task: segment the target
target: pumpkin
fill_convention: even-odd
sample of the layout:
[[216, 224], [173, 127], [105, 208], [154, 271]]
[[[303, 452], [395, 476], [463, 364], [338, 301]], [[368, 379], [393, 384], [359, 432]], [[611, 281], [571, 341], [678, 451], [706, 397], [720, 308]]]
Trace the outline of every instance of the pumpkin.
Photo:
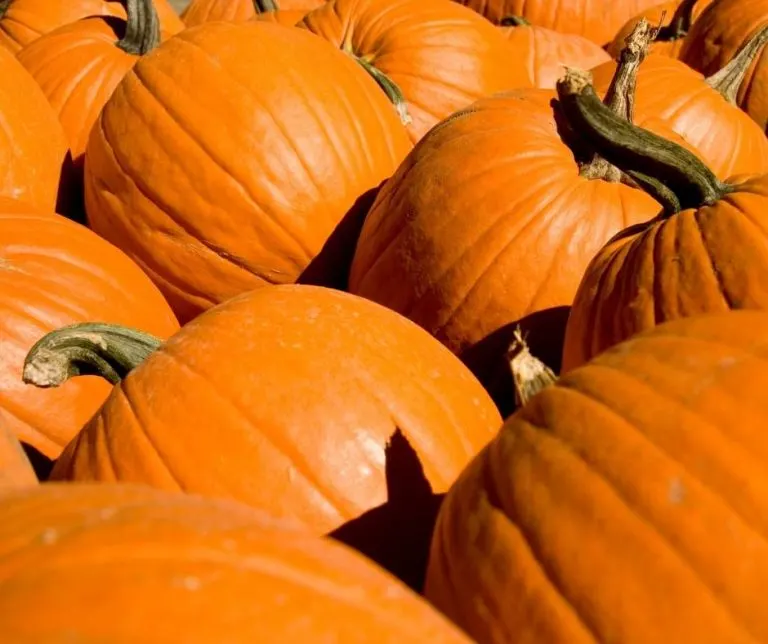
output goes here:
[[130, 254], [158, 285], [184, 323], [204, 310], [239, 293], [273, 283], [292, 283], [309, 269], [320, 282], [334, 272], [344, 279], [354, 241], [349, 231], [366, 211], [377, 186], [391, 175], [411, 146], [393, 107], [375, 84], [353, 60], [302, 30], [255, 22], [234, 24], [218, 22], [183, 32], [138, 61], [107, 101], [87, 146], [85, 165], [85, 199], [89, 224], [95, 231]]
[[307, 15], [299, 26], [325, 39], [359, 62], [380, 84], [400, 110], [412, 141], [417, 142], [431, 128], [449, 115], [488, 94], [518, 87], [531, 87], [531, 81], [526, 67], [517, 64], [514, 51], [500, 32], [480, 16], [459, 5], [440, 0], [331, 0]]
[[740, 0], [718, 0], [709, 5], [694, 24], [679, 56], [686, 64], [708, 76], [714, 74], [727, 65], [741, 52], [746, 50], [745, 67], [738, 77], [739, 85], [731, 88], [737, 104], [753, 118], [765, 131], [768, 126], [768, 100], [764, 88], [768, 82], [768, 62], [763, 45], [768, 37], [768, 0], [753, 0], [747, 4]]
[[[381, 190], [363, 226], [350, 271], [349, 291], [381, 303], [415, 321], [462, 358], [492, 393], [504, 415], [513, 408], [508, 365], [503, 358], [517, 324], [528, 334], [532, 352], [557, 371], [567, 313], [586, 265], [607, 240], [628, 225], [648, 220], [658, 212], [658, 204], [642, 191], [619, 182], [619, 175], [572, 137], [560, 118], [555, 92], [541, 89], [512, 92], [482, 99], [429, 132]], [[627, 74], [624, 88], [615, 94], [625, 99], [632, 77]], [[632, 60], [621, 73], [636, 69], [639, 59]], [[651, 29], [638, 33], [647, 45]]]
[[[341, 538], [385, 539], [369, 546], [390, 551], [390, 567], [420, 587], [430, 527], [439, 498], [469, 461], [495, 433], [502, 422], [489, 396], [471, 374], [453, 355], [416, 325], [377, 304], [336, 290], [304, 285], [287, 285], [258, 289], [221, 304], [192, 321], [140, 364], [114, 389], [109, 399], [60, 457], [51, 475], [53, 480], [142, 482], [160, 488], [236, 499], [280, 517], [291, 518], [319, 535], [338, 529]], [[86, 346], [101, 333], [87, 328], [81, 335]], [[404, 545], [393, 538], [393, 525], [402, 525]], [[36, 360], [27, 360], [25, 371], [40, 370]], [[55, 351], [55, 332], [44, 348]]]
[[665, 205], [661, 214], [652, 220], [619, 233], [600, 250], [587, 267], [572, 306], [567, 325], [563, 358], [563, 371], [577, 367], [609, 347], [665, 321], [737, 309], [768, 309], [768, 230], [768, 175], [746, 175], [721, 182], [698, 158], [673, 143], [625, 122], [618, 124], [615, 116], [601, 105], [589, 83], [562, 84], [564, 106], [577, 130], [603, 155], [639, 183]]
[[554, 89], [557, 79], [561, 77], [566, 66], [584, 69], [590, 69], [610, 60], [608, 54], [595, 43], [581, 36], [570, 34], [564, 34], [548, 29], [531, 25], [525, 19], [513, 16], [501, 20], [501, 30], [515, 50], [514, 61], [521, 60], [526, 61], [528, 72], [535, 87], [550, 89]]
[[[111, 16], [126, 19], [125, 0], [0, 0], [0, 45], [10, 51], [15, 53], [41, 36], [63, 26], [91, 16]], [[167, 0], [152, 0], [157, 11], [163, 36], [170, 37], [183, 29], [184, 25]]]
[[14, 490], [36, 485], [38, 480], [32, 467], [19, 442], [4, 421], [2, 413], [0, 413], [0, 493], [5, 493], [10, 490]]
[[306, 13], [323, 4], [323, 0], [281, 0], [277, 2], [273, 0], [192, 0], [182, 14], [183, 21], [189, 27], [215, 21], [239, 22], [255, 18], [261, 20], [275, 20], [291, 26], [300, 21]]
[[580, 35], [586, 37], [601, 46], [611, 42], [618, 29], [628, 20], [643, 10], [656, 4], [659, 0], [455, 0], [476, 11], [495, 24], [501, 24], [502, 20], [508, 16], [520, 16], [534, 25], [563, 33]]
[[5, 426], [16, 436], [50, 458], [56, 458], [63, 447], [95, 412], [108, 395], [109, 387], [98, 378], [90, 377], [75, 380], [56, 390], [44, 390], [25, 385], [21, 378], [25, 355], [42, 334], [67, 324], [95, 319], [135, 326], [162, 337], [167, 337], [179, 328], [168, 305], [146, 275], [121, 252], [84, 227], [52, 213], [36, 212], [22, 204], [14, 208], [0, 201], [0, 269], [3, 306], [0, 324], [0, 408]]
[[0, 60], [3, 70], [0, 87], [0, 165], [3, 169], [0, 179], [0, 196], [26, 202], [42, 210], [54, 210], [57, 202], [62, 168], [67, 155], [66, 139], [56, 116], [43, 93], [35, 81], [11, 53], [0, 47]]
[[[728, 68], [708, 80], [677, 59], [652, 53], [643, 62], [638, 72], [634, 106], [635, 114], [634, 123], [642, 127], [647, 119], [661, 119], [674, 131], [695, 147], [699, 156], [721, 180], [737, 174], [768, 172], [768, 140], [760, 128], [729, 98], [727, 85], [720, 86], [723, 79], [729, 79]], [[595, 88], [599, 95], [608, 90], [615, 68], [615, 63], [609, 62], [592, 70]]]
[[59, 118], [69, 143], [71, 167], [67, 176], [69, 204], [59, 204], [59, 211], [75, 219], [82, 216], [83, 155], [90, 132], [101, 110], [118, 83], [139, 58], [159, 44], [157, 15], [150, 0], [127, 0], [127, 11], [131, 19], [117, 24], [113, 18], [90, 18], [66, 25], [40, 37], [19, 52], [16, 57], [37, 82]]
[[[4, 589], [0, 603], [0, 638], [4, 641], [52, 642], [73, 641], [145, 642], [151, 644], [175, 641], [204, 643], [225, 642], [234, 644], [332, 641], [341, 644], [359, 642], [372, 634], [376, 642], [430, 642], [450, 644], [469, 644], [469, 640], [428, 604], [368, 560], [338, 543], [301, 532], [234, 502], [159, 492], [139, 486], [117, 485], [45, 485], [0, 497], [0, 581]], [[97, 606], [99, 610], [83, 610], [83, 606]]]
[[646, 9], [626, 22], [624, 26], [619, 30], [611, 43], [606, 47], [606, 51], [614, 58], [618, 58], [626, 38], [630, 35], [639, 20], [645, 19], [650, 23], [661, 27], [657, 36], [651, 46], [650, 53], [678, 58], [685, 39], [693, 23], [712, 0], [670, 0]]
[[442, 504], [433, 538], [426, 587], [427, 598], [480, 644], [516, 642], [609, 642], [620, 644], [647, 642], [755, 642], [768, 640], [768, 621], [762, 594], [768, 569], [767, 517], [768, 505], [768, 445], [765, 438], [768, 406], [763, 386], [768, 375], [768, 314], [742, 311], [670, 322], [633, 338], [561, 377], [508, 420], [494, 440], [467, 467]]

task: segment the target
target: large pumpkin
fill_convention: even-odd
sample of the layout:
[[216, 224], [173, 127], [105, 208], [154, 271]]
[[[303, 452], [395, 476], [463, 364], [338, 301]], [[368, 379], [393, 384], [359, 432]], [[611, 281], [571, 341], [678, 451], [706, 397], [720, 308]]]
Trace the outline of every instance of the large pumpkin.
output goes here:
[[412, 140], [417, 141], [433, 126], [456, 111], [489, 94], [518, 87], [531, 87], [531, 80], [526, 67], [517, 63], [516, 52], [497, 29], [479, 16], [463, 7], [443, 0], [331, 0], [307, 15], [299, 25], [322, 37], [357, 60], [390, 92], [392, 82], [402, 94], [401, 109]]
[[281, 0], [277, 2], [273, 0], [192, 0], [182, 14], [182, 18], [188, 27], [196, 26], [207, 22], [220, 21], [237, 22], [262, 17], [268, 14], [280, 14], [285, 13], [292, 16], [297, 16], [294, 24], [300, 20], [305, 14], [323, 4], [324, 0]]
[[51, 484], [0, 496], [0, 585], [0, 639], [7, 642], [194, 642], [198, 644], [316, 642], [355, 643], [372, 638], [377, 642], [400, 643], [470, 644], [466, 638], [428, 604], [368, 560], [341, 545], [289, 528], [237, 503], [155, 491], [140, 486]]
[[132, 256], [158, 284], [183, 322], [207, 308], [241, 292], [272, 283], [292, 283], [306, 270], [345, 273], [355, 238], [348, 231], [369, 206], [372, 193], [392, 173], [411, 146], [394, 109], [379, 88], [353, 60], [304, 31], [265, 23], [212, 23], [182, 32], [141, 59], [125, 77], [104, 107], [86, 150], [85, 186], [87, 217], [92, 228]]
[[[3, 0], [0, 4], [0, 45], [12, 52], [16, 52], [43, 35], [63, 26], [91, 16], [112, 16], [125, 19], [125, 0]], [[184, 29], [184, 25], [167, 0], [152, 0], [158, 13], [162, 32], [168, 37]]]
[[703, 644], [762, 642], [768, 640], [768, 617], [762, 599], [768, 573], [768, 448], [765, 430], [768, 420], [768, 400], [763, 391], [768, 373], [768, 315], [761, 312], [736, 312], [669, 322], [618, 346], [561, 378], [508, 420], [492, 443], [472, 462], [449, 492], [439, 514], [431, 550], [426, 589], [426, 597], [481, 644], [610, 642], [617, 644], [696, 642]]
[[60, 326], [93, 319], [135, 326], [165, 338], [179, 328], [168, 305], [147, 276], [121, 252], [85, 228], [57, 215], [34, 212], [34, 208], [0, 203], [0, 290], [2, 294], [2, 314], [0, 318], [0, 410], [5, 424], [17, 437], [53, 459], [99, 407], [109, 393], [109, 387], [97, 377], [87, 377], [72, 381], [57, 390], [41, 390], [22, 383], [22, 368], [26, 354], [40, 336]]

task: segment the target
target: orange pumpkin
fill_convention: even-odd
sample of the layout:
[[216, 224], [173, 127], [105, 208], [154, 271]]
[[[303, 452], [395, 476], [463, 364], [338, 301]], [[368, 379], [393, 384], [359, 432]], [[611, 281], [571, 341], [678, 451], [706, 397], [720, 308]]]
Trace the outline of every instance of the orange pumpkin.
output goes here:
[[0, 493], [5, 493], [10, 490], [14, 490], [36, 485], [38, 480], [32, 467], [19, 442], [4, 421], [3, 415], [0, 410]]
[[[294, 530], [237, 503], [155, 491], [138, 486], [50, 484], [0, 497], [0, 581], [3, 587], [0, 639], [9, 642], [150, 642], [245, 643], [328, 642], [351, 644], [369, 638], [384, 643], [470, 644], [468, 639], [419, 597], [365, 558], [339, 544]], [[83, 610], [83, 606], [98, 604], [98, 610]]]
[[608, 54], [595, 43], [581, 36], [570, 34], [564, 34], [548, 29], [531, 25], [526, 20], [516, 17], [502, 19], [501, 28], [515, 52], [510, 61], [526, 61], [527, 69], [535, 87], [553, 89], [558, 78], [562, 76], [566, 66], [584, 69], [590, 69], [610, 60]]
[[748, 57], [737, 86], [733, 87], [734, 98], [738, 105], [752, 117], [764, 131], [768, 128], [768, 94], [765, 89], [768, 85], [768, 57], [763, 46], [768, 38], [768, 0], [752, 0], [746, 3], [741, 0], [718, 0], [709, 5], [694, 24], [679, 56], [686, 64], [708, 76], [715, 74], [735, 58], [740, 51], [751, 50], [752, 55]]
[[294, 282], [305, 270], [327, 265], [327, 271], [345, 274], [348, 266], [341, 257], [355, 241], [345, 241], [346, 225], [365, 213], [376, 186], [389, 177], [411, 146], [388, 99], [354, 61], [302, 30], [258, 22], [234, 23], [218, 22], [185, 31], [141, 59], [125, 77], [104, 107], [86, 150], [85, 175], [86, 210], [91, 228], [132, 256], [161, 288], [181, 320], [186, 322], [215, 303], [265, 284]]
[[510, 419], [486, 449], [469, 466], [449, 492], [440, 512], [432, 543], [426, 588], [427, 598], [480, 644], [518, 642], [611, 642], [617, 644], [648, 642], [746, 643], [768, 641], [768, 620], [762, 593], [768, 573], [768, 451], [768, 400], [763, 391], [768, 373], [768, 315], [761, 312], [736, 312], [669, 322], [614, 348], [547, 388]]
[[307, 15], [299, 26], [325, 39], [358, 61], [389, 92], [401, 111], [412, 141], [416, 142], [433, 126], [459, 109], [488, 94], [519, 87], [530, 87], [532, 83], [526, 67], [517, 64], [514, 51], [499, 31], [476, 14], [459, 5], [441, 0], [331, 0]]
[[[695, 147], [700, 157], [721, 180], [737, 174], [768, 172], [768, 141], [761, 129], [708, 79], [677, 59], [651, 53], [644, 61], [638, 72], [634, 108], [634, 123], [642, 128], [649, 119], [661, 119], [674, 131]], [[599, 94], [608, 90], [616, 65], [610, 62], [592, 69], [595, 87]]]
[[273, 0], [192, 0], [182, 14], [183, 21], [189, 27], [215, 21], [239, 22], [255, 18], [268, 21], [274, 20], [292, 26], [301, 20], [306, 13], [322, 5], [325, 0], [282, 0], [278, 3]]
[[[404, 318], [362, 298], [320, 287], [289, 285], [259, 289], [224, 303], [192, 321], [116, 386], [107, 402], [59, 458], [51, 479], [77, 481], [135, 481], [170, 490], [182, 490], [243, 501], [277, 516], [292, 518], [319, 535], [346, 525], [341, 535], [366, 531], [365, 526], [378, 523], [386, 536], [397, 523], [416, 530], [427, 546], [421, 526], [433, 519], [438, 497], [497, 430], [502, 421], [488, 395], [465, 367], [435, 340]], [[393, 568], [418, 576], [411, 559], [427, 552], [410, 542], [393, 553]]]
[[41, 390], [23, 384], [21, 377], [25, 355], [40, 336], [55, 328], [75, 322], [95, 319], [135, 326], [162, 337], [167, 337], [179, 328], [169, 307], [152, 283], [125, 255], [87, 229], [60, 216], [46, 213], [34, 213], [23, 205], [13, 208], [0, 201], [0, 267], [3, 307], [0, 319], [0, 409], [6, 425], [17, 437], [51, 458], [57, 457], [63, 447], [95, 412], [108, 395], [109, 387], [98, 378], [88, 377], [75, 380], [56, 390]]
[[[125, 0], [1, 0], [0, 5], [0, 46], [12, 52], [16, 52], [43, 35], [63, 26], [91, 16], [111, 16], [126, 19]], [[157, 12], [164, 38], [179, 33], [185, 26], [167, 0], [153, 0]]]
[[521, 16], [534, 25], [563, 33], [581, 35], [602, 46], [610, 42], [623, 24], [641, 11], [656, 4], [659, 0], [455, 0], [476, 11], [495, 24], [500, 24], [506, 16]]

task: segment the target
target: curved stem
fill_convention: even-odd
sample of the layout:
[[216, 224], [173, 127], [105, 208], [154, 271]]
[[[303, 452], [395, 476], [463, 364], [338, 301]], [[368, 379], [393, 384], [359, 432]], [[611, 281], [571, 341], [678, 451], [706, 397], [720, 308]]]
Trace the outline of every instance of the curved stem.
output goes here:
[[562, 110], [570, 126], [586, 140], [598, 154], [632, 178], [643, 189], [663, 204], [665, 213], [672, 214], [684, 209], [695, 208], [714, 203], [732, 189], [729, 185], [721, 183], [710, 169], [693, 154], [680, 146], [634, 125], [619, 117], [602, 103], [597, 96], [591, 83], [591, 77], [588, 73], [575, 70], [571, 70], [557, 84], [557, 90]]
[[125, 52], [133, 55], [142, 56], [152, 50], [160, 44], [160, 30], [159, 19], [152, 0], [126, 0], [126, 7], [127, 18], [125, 34], [122, 39], [116, 45]]
[[254, 9], [257, 15], [259, 14], [277, 11], [279, 10], [276, 0], [253, 0]]
[[47, 334], [34, 345], [26, 356], [22, 378], [25, 383], [44, 388], [60, 386], [71, 377], [83, 375], [98, 375], [115, 385], [119, 382], [162, 344], [160, 339], [138, 330], [113, 324], [99, 323], [80, 323], [64, 327]]
[[713, 75], [706, 79], [707, 84], [718, 91], [732, 104], [736, 104], [739, 90], [746, 74], [760, 51], [768, 40], [768, 27], [764, 27], [753, 36], [749, 40], [732, 59], [729, 63]]
[[530, 26], [531, 24], [528, 20], [521, 16], [513, 15], [503, 17], [499, 24], [504, 27]]
[[379, 70], [368, 60], [364, 57], [356, 55], [351, 49], [351, 45], [345, 44], [343, 50], [361, 65], [361, 66], [377, 83], [387, 96], [394, 106], [403, 125], [408, 125], [412, 122], [412, 118], [408, 112], [407, 103], [403, 94], [398, 85], [385, 74]]
[[693, 10], [698, 0], [682, 0], [675, 11], [670, 21], [666, 26], [660, 27], [656, 39], [658, 41], [663, 41], [667, 42], [681, 39], [687, 36], [692, 24]]
[[515, 394], [516, 407], [521, 407], [544, 388], [556, 382], [557, 376], [547, 365], [532, 355], [519, 326], [513, 331], [513, 341], [508, 351], [507, 355], [514, 382]]

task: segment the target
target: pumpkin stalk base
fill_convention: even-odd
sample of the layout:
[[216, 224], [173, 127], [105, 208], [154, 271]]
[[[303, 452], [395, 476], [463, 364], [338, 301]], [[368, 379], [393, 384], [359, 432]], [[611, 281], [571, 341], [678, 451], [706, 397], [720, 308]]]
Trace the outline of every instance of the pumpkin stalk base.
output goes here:
[[557, 381], [557, 377], [553, 371], [539, 359], [532, 355], [519, 326], [513, 331], [513, 340], [508, 351], [507, 356], [514, 381], [515, 401], [518, 408], [523, 406], [539, 392]]
[[116, 45], [128, 54], [142, 56], [157, 47], [161, 41], [159, 19], [152, 0], [127, 0], [126, 5], [127, 20], [125, 33], [122, 39]]
[[706, 79], [707, 84], [718, 92], [732, 104], [736, 105], [738, 93], [748, 70], [761, 50], [768, 40], [768, 27], [765, 27], [750, 39], [739, 51], [728, 64], [711, 76]]

